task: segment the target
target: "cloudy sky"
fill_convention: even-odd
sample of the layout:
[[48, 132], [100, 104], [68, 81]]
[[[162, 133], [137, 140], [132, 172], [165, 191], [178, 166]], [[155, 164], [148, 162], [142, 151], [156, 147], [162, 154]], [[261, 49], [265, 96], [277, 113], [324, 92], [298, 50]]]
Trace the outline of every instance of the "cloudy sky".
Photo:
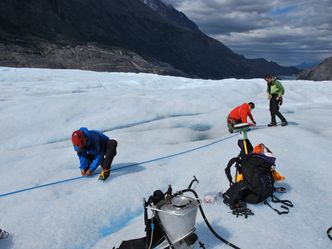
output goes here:
[[253, 1], [247, 0], [162, 0], [166, 3], [170, 3], [177, 9], [185, 14], [198, 25], [203, 32], [219, 40], [235, 52], [243, 55], [249, 58], [263, 58], [274, 61], [286, 66], [299, 64], [303, 62], [319, 62], [332, 55], [332, 0], [258, 0]]

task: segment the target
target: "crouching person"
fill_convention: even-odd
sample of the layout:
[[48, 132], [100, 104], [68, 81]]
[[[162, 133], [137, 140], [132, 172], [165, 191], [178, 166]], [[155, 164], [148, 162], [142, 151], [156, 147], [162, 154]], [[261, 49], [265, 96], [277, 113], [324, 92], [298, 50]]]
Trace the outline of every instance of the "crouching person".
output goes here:
[[227, 118], [227, 126], [230, 133], [233, 133], [234, 131], [234, 126], [237, 124], [243, 123], [247, 123], [247, 117], [249, 117], [252, 121], [253, 122], [248, 124], [251, 126], [255, 126], [257, 124], [256, 123], [251, 113], [251, 111], [255, 108], [255, 104], [252, 102], [248, 102], [250, 103], [244, 103], [241, 105], [234, 108], [229, 114]]
[[84, 127], [72, 132], [72, 141], [74, 148], [79, 158], [81, 174], [84, 176], [91, 176], [100, 164], [102, 171], [99, 176], [99, 180], [104, 181], [109, 177], [111, 168], [112, 161], [117, 153], [116, 149], [117, 147], [117, 141], [108, 137], [101, 132], [96, 130], [89, 130]]

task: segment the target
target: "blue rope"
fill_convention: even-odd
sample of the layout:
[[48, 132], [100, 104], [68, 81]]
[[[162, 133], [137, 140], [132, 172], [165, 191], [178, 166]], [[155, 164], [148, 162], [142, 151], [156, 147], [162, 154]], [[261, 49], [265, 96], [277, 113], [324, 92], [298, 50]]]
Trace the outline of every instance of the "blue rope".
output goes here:
[[[139, 165], [146, 164], [153, 162], [170, 158], [174, 157], [188, 153], [208, 147], [226, 140], [234, 137], [238, 135], [239, 134], [234, 134], [225, 138], [217, 140], [208, 144], [191, 149], [187, 150], [177, 153], [166, 156], [160, 157], [153, 159], [132, 164], [117, 168], [112, 169], [113, 172], [127, 168], [132, 167]], [[77, 177], [61, 180], [54, 182], [48, 183], [27, 188], [14, 191], [2, 194], [0, 194], [0, 198], [11, 195], [32, 190], [46, 187], [59, 184], [68, 182], [81, 179], [86, 178], [85, 176], [81, 176]], [[97, 174], [99, 173], [93, 173], [95, 174], [93, 175]]]

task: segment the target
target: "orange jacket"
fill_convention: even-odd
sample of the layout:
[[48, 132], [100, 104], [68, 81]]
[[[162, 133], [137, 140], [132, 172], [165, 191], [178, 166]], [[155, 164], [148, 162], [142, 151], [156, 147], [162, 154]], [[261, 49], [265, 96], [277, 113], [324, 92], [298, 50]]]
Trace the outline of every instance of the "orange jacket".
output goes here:
[[254, 120], [250, 110], [249, 104], [247, 103], [243, 103], [243, 104], [239, 106], [234, 108], [230, 113], [228, 116], [228, 120], [238, 120], [242, 122], [243, 123], [247, 123], [247, 116], [249, 116], [251, 120]]

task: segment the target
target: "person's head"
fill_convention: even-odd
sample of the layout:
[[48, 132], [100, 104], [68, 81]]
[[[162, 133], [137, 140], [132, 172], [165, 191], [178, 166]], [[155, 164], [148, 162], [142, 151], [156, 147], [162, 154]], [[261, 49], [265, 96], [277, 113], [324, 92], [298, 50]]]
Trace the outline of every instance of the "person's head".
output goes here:
[[271, 84], [273, 80], [273, 76], [269, 74], [267, 75], [265, 75], [264, 80], [269, 84]]
[[84, 132], [80, 130], [77, 130], [72, 133], [72, 139], [71, 137], [72, 143], [73, 145], [81, 150], [82, 150], [86, 147], [87, 143], [87, 138], [84, 133]]
[[250, 109], [251, 110], [255, 108], [255, 104], [253, 102], [249, 102], [248, 104]]

